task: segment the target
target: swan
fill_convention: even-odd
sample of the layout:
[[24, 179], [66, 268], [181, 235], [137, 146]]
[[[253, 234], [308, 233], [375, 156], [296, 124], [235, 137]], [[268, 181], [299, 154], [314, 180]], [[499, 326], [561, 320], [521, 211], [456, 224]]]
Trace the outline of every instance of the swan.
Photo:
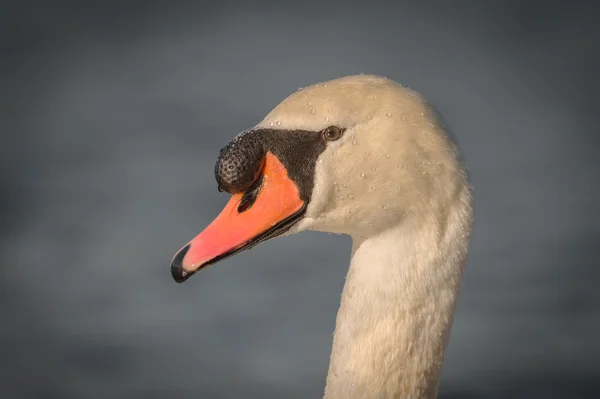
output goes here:
[[433, 398], [437, 396], [441, 366], [459, 291], [473, 223], [472, 192], [459, 152], [434, 109], [418, 93], [389, 79], [373, 75], [356, 75], [315, 84], [295, 92], [277, 106], [257, 125], [239, 134], [220, 152], [215, 168], [218, 189], [232, 195], [224, 209], [208, 227], [177, 252], [171, 263], [171, 273], [176, 282], [183, 282], [200, 269], [271, 238], [311, 230], [351, 235], [352, 254], [337, 316], [324, 399], [371, 398]]

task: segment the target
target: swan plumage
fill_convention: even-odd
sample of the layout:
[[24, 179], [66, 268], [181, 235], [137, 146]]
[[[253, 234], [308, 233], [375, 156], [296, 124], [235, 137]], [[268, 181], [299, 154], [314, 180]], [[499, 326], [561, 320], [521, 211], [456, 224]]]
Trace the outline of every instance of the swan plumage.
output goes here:
[[[316, 230], [350, 235], [352, 239], [352, 259], [341, 298], [324, 398], [432, 398], [436, 396], [443, 357], [448, 338], [468, 247], [473, 217], [471, 189], [457, 148], [450, 138], [436, 111], [417, 93], [389, 79], [371, 75], [356, 75], [312, 85], [289, 95], [258, 124], [245, 133], [246, 137], [270, 137], [264, 151], [268, 170], [286, 170], [299, 189], [299, 194], [274, 195], [269, 201], [284, 201], [291, 196], [299, 203], [296, 207], [280, 211], [281, 215], [296, 218], [278, 234], [290, 234], [305, 230]], [[212, 253], [207, 234], [187, 245], [175, 265], [176, 273], [188, 274], [221, 258]], [[286, 140], [286, 135], [304, 135], [315, 138], [330, 126], [338, 126], [344, 129], [340, 139], [315, 145], [314, 159], [305, 165], [291, 154], [305, 151], [307, 145]], [[209, 253], [194, 263], [187, 252], [195, 249]], [[233, 193], [236, 207], [246, 193]], [[267, 181], [264, 190], [275, 181], [264, 171]], [[244, 248], [237, 246], [226, 253], [234, 253]]]

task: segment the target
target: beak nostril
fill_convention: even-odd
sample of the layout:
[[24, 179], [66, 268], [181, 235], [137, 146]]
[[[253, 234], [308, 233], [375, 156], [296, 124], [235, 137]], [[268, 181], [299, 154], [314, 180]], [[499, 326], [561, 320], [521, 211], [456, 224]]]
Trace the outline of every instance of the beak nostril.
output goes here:
[[263, 179], [263, 175], [261, 173], [253, 184], [246, 192], [243, 196], [237, 210], [239, 214], [242, 213], [249, 209], [253, 205], [257, 198], [259, 193], [262, 186]]
[[181, 283], [187, 280], [193, 273], [186, 271], [183, 267], [182, 263], [185, 256], [189, 250], [191, 245], [187, 243], [187, 245], [177, 252], [173, 259], [171, 263], [171, 273], [173, 278], [177, 283]]

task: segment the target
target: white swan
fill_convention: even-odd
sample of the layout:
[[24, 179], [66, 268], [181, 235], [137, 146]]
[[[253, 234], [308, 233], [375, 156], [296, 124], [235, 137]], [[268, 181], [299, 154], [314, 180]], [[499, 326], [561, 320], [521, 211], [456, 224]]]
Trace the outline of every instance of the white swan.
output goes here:
[[459, 289], [472, 225], [471, 191], [456, 148], [449, 139], [434, 110], [416, 93], [390, 80], [375, 76], [360, 75], [342, 78], [308, 87], [289, 96], [255, 127], [239, 135], [221, 151], [215, 170], [219, 188], [234, 195], [214, 222], [175, 255], [171, 265], [173, 276], [179, 283], [201, 268], [274, 236], [308, 230], [348, 234], [353, 238], [352, 257], [338, 313], [325, 394], [327, 399], [370, 398], [433, 398], [437, 396], [441, 365]]

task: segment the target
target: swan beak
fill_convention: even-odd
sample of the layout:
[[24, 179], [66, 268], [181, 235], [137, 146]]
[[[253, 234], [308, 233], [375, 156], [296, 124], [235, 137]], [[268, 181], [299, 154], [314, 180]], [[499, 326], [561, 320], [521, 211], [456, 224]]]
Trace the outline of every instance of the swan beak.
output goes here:
[[261, 174], [253, 186], [244, 193], [234, 194], [223, 210], [208, 227], [177, 252], [171, 263], [171, 272], [175, 282], [182, 283], [198, 270], [241, 251], [252, 247], [262, 241], [282, 234], [304, 215], [305, 203], [300, 197], [298, 187], [289, 176], [286, 169], [276, 156], [269, 152], [265, 157], [264, 166]]

